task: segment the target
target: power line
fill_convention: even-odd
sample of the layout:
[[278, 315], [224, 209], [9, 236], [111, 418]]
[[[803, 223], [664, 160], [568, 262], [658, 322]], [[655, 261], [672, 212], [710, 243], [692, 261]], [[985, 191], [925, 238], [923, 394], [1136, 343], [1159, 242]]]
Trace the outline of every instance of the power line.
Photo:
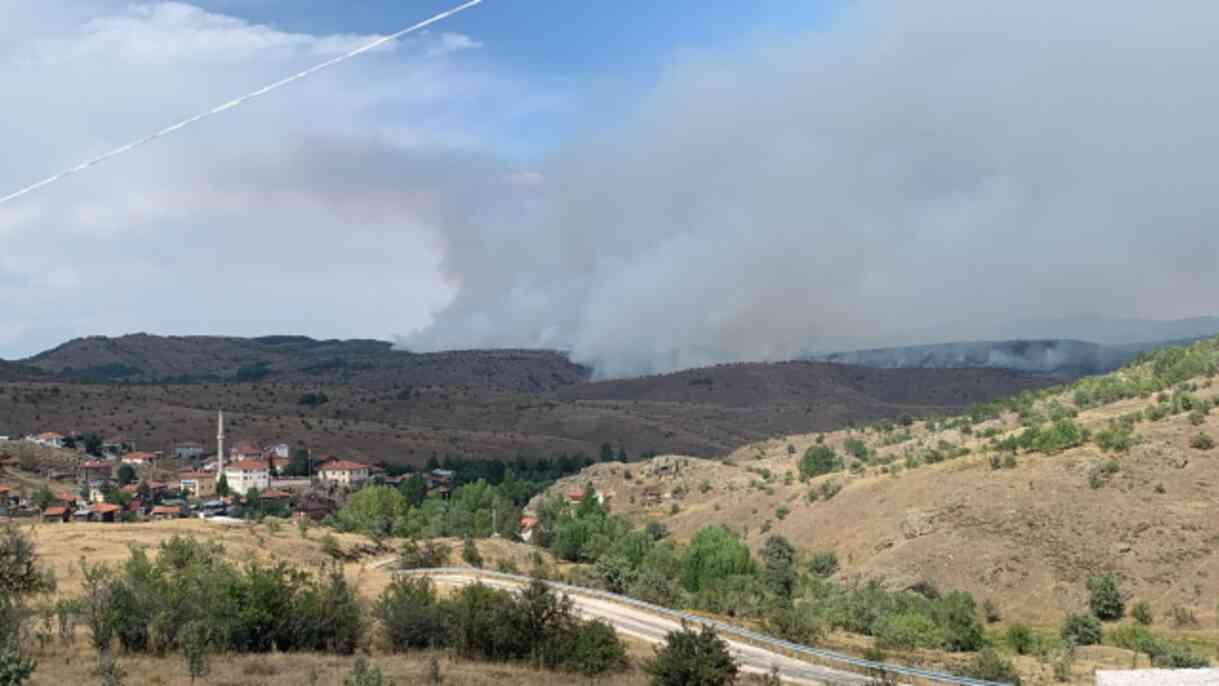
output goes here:
[[191, 117], [93, 158], [64, 171], [36, 182], [0, 198], [0, 205], [13, 200], [145, 144], [156, 139], [175, 132], [197, 122], [230, 109], [327, 68], [350, 59], [409, 34], [422, 29], [482, 3], [484, 0], [470, 0], [466, 2], [392, 34], [384, 36], [351, 51], [333, 58]]

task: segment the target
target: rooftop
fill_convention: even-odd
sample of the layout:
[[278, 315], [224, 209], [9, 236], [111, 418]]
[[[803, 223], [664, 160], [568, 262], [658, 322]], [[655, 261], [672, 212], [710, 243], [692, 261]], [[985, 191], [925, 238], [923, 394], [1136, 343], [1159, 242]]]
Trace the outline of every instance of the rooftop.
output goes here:
[[367, 465], [343, 460], [335, 460], [322, 465], [320, 469], [323, 471], [357, 471], [370, 469]]

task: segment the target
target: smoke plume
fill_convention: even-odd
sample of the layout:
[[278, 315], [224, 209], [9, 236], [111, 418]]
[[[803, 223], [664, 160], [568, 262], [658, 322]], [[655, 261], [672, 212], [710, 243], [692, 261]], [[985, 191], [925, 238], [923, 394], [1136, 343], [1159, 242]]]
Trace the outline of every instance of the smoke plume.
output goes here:
[[1213, 313], [1219, 201], [1211, 176], [1219, 151], [1219, 93], [1209, 85], [1219, 64], [1219, 4], [1186, 1], [1166, 9], [1149, 3], [1059, 2], [983, 3], [947, 0], [934, 3], [852, 3], [827, 30], [726, 55], [702, 55], [678, 63], [625, 120], [577, 139], [536, 168], [457, 194], [429, 214], [442, 246], [442, 270], [457, 294], [430, 326], [402, 340], [411, 349], [494, 346], [559, 347], [608, 376], [661, 371], [725, 361], [778, 359], [848, 348], [952, 340], [1014, 319], [1104, 316], [1171, 318]]

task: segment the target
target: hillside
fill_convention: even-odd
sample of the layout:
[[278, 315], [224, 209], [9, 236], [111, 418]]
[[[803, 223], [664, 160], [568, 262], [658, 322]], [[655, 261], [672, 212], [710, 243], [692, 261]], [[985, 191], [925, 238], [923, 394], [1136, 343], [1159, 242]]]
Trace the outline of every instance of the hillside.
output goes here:
[[[80, 339], [28, 360], [44, 369], [45, 382], [0, 384], [0, 434], [20, 435], [37, 431], [88, 431], [125, 436], [145, 450], [167, 450], [183, 440], [211, 444], [216, 409], [225, 409], [232, 439], [265, 443], [284, 441], [332, 454], [421, 465], [432, 456], [511, 457], [521, 455], [597, 454], [605, 442], [634, 456], [662, 451], [714, 457], [751, 442], [789, 433], [816, 431], [885, 418], [942, 414], [1051, 382], [1045, 379], [996, 370], [877, 370], [809, 362], [727, 365], [639, 379], [588, 382], [586, 370], [549, 351], [462, 351], [421, 355], [391, 350], [388, 343], [320, 341], [290, 337], [263, 339], [135, 337]], [[124, 372], [104, 383], [92, 383], [105, 368]], [[319, 371], [311, 368], [319, 359], [348, 360]], [[159, 378], [177, 382], [139, 382]]]
[[587, 378], [589, 371], [556, 352], [519, 350], [465, 351], [419, 354], [394, 349], [390, 342], [371, 340], [317, 340], [302, 336], [270, 336], [254, 338], [203, 336], [158, 336], [135, 334], [115, 338], [99, 336], [76, 339], [22, 361], [26, 365], [72, 381], [99, 382], [158, 383], [256, 382], [345, 383], [381, 388], [393, 386], [473, 386], [497, 392], [537, 392], [581, 382]]
[[[723, 524], [742, 534], [756, 550], [769, 533], [783, 534], [802, 550], [834, 550], [841, 563], [840, 577], [880, 577], [899, 587], [927, 580], [941, 588], [959, 588], [997, 603], [1004, 619], [1051, 626], [1086, 604], [1084, 581], [1091, 575], [1113, 570], [1130, 598], [1149, 601], [1160, 618], [1176, 606], [1192, 612], [1199, 623], [1173, 627], [1185, 636], [1214, 640], [1219, 589], [1219, 481], [1219, 452], [1198, 436], [1219, 440], [1219, 385], [1212, 384], [1219, 362], [1219, 338], [1190, 346], [1157, 352], [1124, 369], [1067, 386], [1027, 393], [955, 419], [791, 436], [746, 445], [718, 462], [668, 455], [640, 465], [599, 464], [554, 485], [553, 493], [592, 484], [612, 496], [613, 510], [640, 520], [661, 520], [682, 540], [706, 524]], [[802, 483], [799, 465], [803, 453], [819, 444], [834, 450], [846, 467]]]

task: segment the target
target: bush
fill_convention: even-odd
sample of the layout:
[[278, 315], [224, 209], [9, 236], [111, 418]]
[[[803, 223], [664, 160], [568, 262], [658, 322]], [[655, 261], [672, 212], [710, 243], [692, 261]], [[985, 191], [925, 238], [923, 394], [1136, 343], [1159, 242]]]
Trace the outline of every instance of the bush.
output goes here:
[[1102, 631], [1100, 622], [1095, 616], [1087, 614], [1071, 614], [1065, 618], [1060, 631], [1062, 639], [1080, 646], [1100, 644], [1102, 637]]
[[463, 545], [462, 556], [463, 561], [475, 568], [481, 568], [483, 564], [483, 559], [476, 544], [472, 538], [468, 536], [464, 539]]
[[1147, 626], [1153, 624], [1153, 613], [1149, 604], [1145, 601], [1139, 601], [1132, 607], [1132, 616], [1136, 623], [1140, 625]]
[[1001, 614], [998, 607], [990, 598], [983, 601], [982, 607], [984, 619], [987, 623], [995, 623], [1001, 620]]
[[1089, 593], [1089, 606], [1093, 614], [1099, 619], [1106, 621], [1111, 621], [1121, 619], [1124, 613], [1124, 600], [1118, 587], [1116, 577], [1110, 573], [1103, 575], [1090, 577], [1087, 582], [1087, 589]]
[[802, 457], [799, 464], [799, 470], [802, 478], [807, 479], [829, 473], [842, 468], [842, 461], [832, 448], [822, 445], [814, 445], [807, 450]]
[[817, 551], [812, 557], [808, 565], [811, 573], [822, 578], [826, 578], [834, 575], [839, 570], [839, 563], [835, 551]]
[[567, 634], [566, 639], [568, 643], [564, 663], [566, 669], [591, 677], [603, 673], [620, 669], [626, 665], [626, 654], [624, 646], [617, 636], [612, 626], [600, 619], [583, 623]]
[[1021, 624], [1014, 624], [1008, 627], [1006, 634], [1006, 641], [1008, 645], [1013, 651], [1019, 655], [1028, 655], [1035, 651], [1036, 645], [1036, 640], [1031, 630], [1027, 625]]
[[698, 530], [691, 540], [681, 565], [681, 582], [687, 591], [694, 593], [710, 583], [736, 575], [751, 574], [756, 570], [748, 547], [726, 528], [715, 526], [707, 526]]
[[980, 679], [1007, 683], [1018, 686], [1022, 683], [1019, 674], [1011, 660], [1001, 656], [990, 648], [985, 648], [976, 655], [973, 660], [964, 667], [963, 672], [966, 676]]
[[948, 650], [966, 652], [979, 650], [986, 644], [982, 628], [978, 620], [975, 602], [971, 594], [960, 591], [954, 591], [944, 596], [937, 607], [937, 618], [944, 633], [944, 647]]
[[370, 664], [364, 656], [358, 656], [351, 671], [343, 679], [343, 686], [385, 686], [393, 683], [386, 681], [379, 667]]
[[944, 637], [933, 619], [917, 612], [906, 612], [886, 616], [880, 619], [874, 631], [878, 646], [883, 649], [910, 650], [917, 648], [929, 648], [938, 647], [944, 643]]
[[1214, 441], [1210, 436], [1203, 432], [1199, 432], [1190, 439], [1190, 446], [1195, 449], [1202, 450], [1210, 450], [1214, 448]]
[[726, 686], [735, 683], [739, 668], [728, 650], [727, 644], [705, 625], [697, 633], [684, 625], [681, 631], [671, 632], [666, 637], [664, 647], [656, 649], [655, 658], [644, 665], [645, 671], [651, 675], [652, 686]]
[[[421, 649], [430, 647], [437, 641], [437, 637], [443, 637], [447, 628], [432, 581], [426, 577], [399, 576], [380, 595], [373, 607], [373, 614], [381, 624], [393, 650], [401, 652], [410, 649]], [[441, 638], [442, 645], [446, 639]]]

